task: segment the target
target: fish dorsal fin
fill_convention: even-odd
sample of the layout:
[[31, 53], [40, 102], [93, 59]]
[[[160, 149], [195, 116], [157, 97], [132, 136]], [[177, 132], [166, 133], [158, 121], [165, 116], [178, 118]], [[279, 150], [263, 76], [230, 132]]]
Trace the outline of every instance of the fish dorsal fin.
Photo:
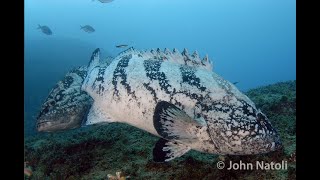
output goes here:
[[104, 67], [109, 66], [114, 59], [112, 56], [107, 56], [106, 58], [102, 60], [102, 58], [99, 65], [100, 67]]
[[88, 72], [89, 72], [95, 67], [99, 65], [100, 61], [100, 50], [98, 47], [92, 54], [91, 58], [88, 65]]
[[208, 56], [204, 57], [203, 60], [201, 60], [197, 51], [195, 51], [191, 56], [189, 53], [187, 49], [185, 47], [181, 54], [175, 47], [172, 52], [167, 48], [166, 47], [162, 52], [160, 48], [159, 48], [142, 51], [137, 50], [132, 47], [131, 47], [126, 50], [120, 53], [119, 52], [119, 56], [129, 55], [129, 54], [138, 56], [139, 59], [144, 60], [151, 60], [149, 59], [167, 61], [175, 63], [182, 64], [192, 67], [205, 69], [211, 71], [212, 71], [212, 64], [209, 59]]
[[129, 47], [129, 48], [119, 53], [118, 56], [124, 56], [122, 55], [132, 54], [138, 52], [137, 50], [132, 47]]
[[165, 47], [164, 52], [166, 55], [171, 55], [172, 54], [168, 48], [166, 48]]
[[174, 48], [173, 49], [173, 54], [179, 54], [179, 53], [178, 49]]
[[156, 49], [157, 53], [157, 54], [161, 54], [161, 52], [160, 48], [158, 48]]
[[189, 151], [191, 148], [181, 143], [180, 143], [173, 141], [169, 141], [161, 138], [161, 139], [158, 140], [154, 147], [153, 152], [153, 161], [158, 162], [166, 162], [174, 159], [181, 156]]
[[201, 61], [200, 59], [197, 51], [193, 51], [195, 52], [191, 55], [193, 58], [196, 58], [200, 60]]
[[150, 52], [152, 55], [157, 55], [155, 50], [153, 49], [151, 49]]
[[201, 62], [201, 64], [202, 64], [212, 69], [213, 69], [213, 66], [209, 59], [208, 55], [206, 53], [206, 55]]
[[185, 57], [189, 56], [188, 50], [185, 48], [184, 48], [181, 54], [184, 56], [187, 56]]

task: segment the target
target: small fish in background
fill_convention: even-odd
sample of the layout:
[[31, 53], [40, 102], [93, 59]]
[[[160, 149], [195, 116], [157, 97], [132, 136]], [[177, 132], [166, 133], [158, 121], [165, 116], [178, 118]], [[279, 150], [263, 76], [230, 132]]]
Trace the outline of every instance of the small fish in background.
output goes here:
[[42, 32], [47, 35], [52, 35], [52, 32], [48, 26], [42, 26], [38, 24], [38, 28], [36, 29], [41, 29]]
[[238, 81], [237, 81], [232, 83], [235, 85], [239, 83]]
[[[97, 0], [100, 1], [102, 3], [109, 3], [113, 1], [114, 0]], [[91, 0], [94, 1], [96, 0]]]
[[129, 46], [125, 44], [120, 44], [122, 45], [117, 45], [114, 47], [119, 48], [125, 48]]
[[95, 30], [92, 26], [88, 25], [84, 25], [86, 26], [80, 26], [81, 28], [79, 29], [83, 29], [85, 32], [90, 33], [95, 32]]

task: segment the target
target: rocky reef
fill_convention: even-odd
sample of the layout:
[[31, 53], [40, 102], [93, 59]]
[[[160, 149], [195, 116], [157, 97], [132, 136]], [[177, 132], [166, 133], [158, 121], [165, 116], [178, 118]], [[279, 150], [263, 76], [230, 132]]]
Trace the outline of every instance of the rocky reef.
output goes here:
[[[32, 175], [24, 177], [27, 179], [108, 179], [108, 175], [121, 172], [121, 177], [125, 177], [128, 179], [296, 179], [296, 81], [286, 81], [250, 90], [246, 93], [255, 103], [268, 117], [279, 133], [283, 143], [283, 148], [277, 151], [266, 154], [243, 156], [220, 156], [191, 151], [181, 157], [167, 163], [154, 163], [152, 160], [152, 149], [158, 138], [134, 127], [125, 124], [113, 123], [102, 126], [90, 126], [78, 129], [56, 133], [43, 133], [25, 137], [25, 161], [28, 167], [32, 171]], [[253, 164], [255, 168], [247, 169], [228, 170], [227, 168], [219, 169], [216, 164], [220, 161], [228, 165], [230, 161], [235, 162], [243, 162], [247, 164]], [[268, 163], [274, 162], [279, 163], [286, 163], [285, 169], [275, 170], [261, 169], [257, 169], [255, 165], [257, 161]]]

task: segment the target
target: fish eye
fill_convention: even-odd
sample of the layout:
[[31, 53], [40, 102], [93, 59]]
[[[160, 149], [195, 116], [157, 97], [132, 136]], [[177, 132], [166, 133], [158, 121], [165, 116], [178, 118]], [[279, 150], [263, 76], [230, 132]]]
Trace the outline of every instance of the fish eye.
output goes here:
[[59, 101], [61, 96], [58, 94], [55, 98], [56, 101]]
[[51, 101], [50, 104], [50, 105], [54, 106], [56, 102], [55, 101]]

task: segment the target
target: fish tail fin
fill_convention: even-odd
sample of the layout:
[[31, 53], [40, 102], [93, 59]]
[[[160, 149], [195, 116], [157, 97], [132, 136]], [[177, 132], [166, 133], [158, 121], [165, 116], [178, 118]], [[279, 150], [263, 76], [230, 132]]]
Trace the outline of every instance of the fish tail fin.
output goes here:
[[41, 25], [38, 24], [38, 28], [36, 29], [41, 29]]
[[82, 29], [84, 27], [80, 25], [80, 29]]

